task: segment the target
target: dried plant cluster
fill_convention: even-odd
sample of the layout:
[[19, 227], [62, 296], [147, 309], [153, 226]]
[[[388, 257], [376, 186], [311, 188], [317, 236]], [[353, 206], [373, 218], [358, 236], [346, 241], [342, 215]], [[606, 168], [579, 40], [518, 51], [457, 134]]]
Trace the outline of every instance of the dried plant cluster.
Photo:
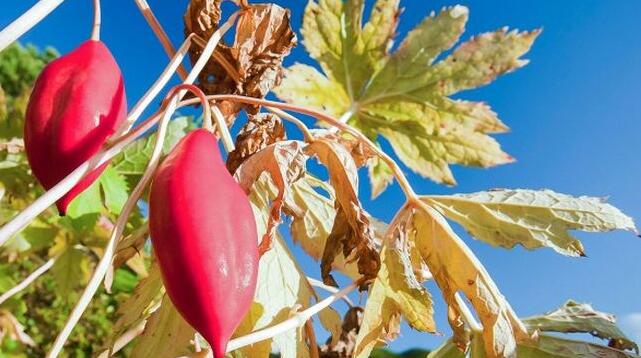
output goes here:
[[[194, 82], [206, 97], [206, 118], [210, 105], [217, 132], [226, 144], [227, 168], [249, 196], [257, 223], [261, 254], [257, 289], [251, 309], [228, 346], [232, 357], [266, 357], [275, 350], [283, 357], [365, 357], [400, 334], [401, 319], [420, 332], [436, 333], [432, 299], [424, 284], [434, 280], [444, 298], [452, 336], [428, 357], [637, 357], [639, 347], [621, 332], [612, 316], [571, 300], [557, 310], [535, 317], [519, 318], [474, 253], [452, 229], [448, 219], [464, 227], [475, 239], [507, 249], [520, 245], [530, 250], [548, 247], [566, 256], [585, 256], [583, 246], [569, 231], [605, 232], [613, 230], [637, 231], [632, 219], [597, 197], [573, 197], [548, 190], [508, 189], [445, 196], [415, 193], [398, 163], [437, 183], [456, 184], [449, 165], [487, 167], [513, 162], [491, 135], [509, 130], [486, 103], [452, 99], [452, 94], [485, 85], [527, 63], [523, 58], [541, 31], [498, 30], [481, 34], [460, 42], [469, 13], [465, 6], [453, 6], [431, 14], [394, 47], [397, 26], [402, 12], [399, 0], [376, 0], [369, 15], [364, 14], [364, 0], [310, 0], [306, 7], [301, 32], [304, 47], [321, 68], [300, 63], [284, 69], [283, 61], [298, 41], [287, 10], [275, 4], [255, 4], [237, 0], [237, 12], [229, 16], [221, 11], [222, 0], [191, 0], [184, 16], [186, 41], [178, 50], [169, 51], [172, 59], [162, 76], [129, 114], [128, 124], [90, 164], [86, 163], [56, 187], [63, 193], [93, 167], [114, 158], [100, 179], [71, 204], [65, 219], [46, 208], [57, 199], [54, 190], [43, 194], [29, 174], [20, 129], [24, 105], [34, 78], [51, 56], [13, 46], [0, 55], [0, 209], [2, 253], [8, 268], [23, 267], [6, 275], [0, 320], [1, 337], [15, 341], [31, 354], [57, 356], [73, 331], [94, 294], [121, 293], [109, 334], [90, 348], [101, 358], [122, 350], [132, 357], [206, 356], [208, 347], [178, 313], [164, 292], [160, 271], [149, 248], [145, 209], [135, 206], [140, 198], [144, 203], [149, 180], [162, 156], [199, 123], [190, 117], [170, 118], [178, 107], [205, 103], [198, 96], [184, 97]], [[55, 344], [45, 337], [35, 341], [21, 321], [32, 313], [20, 307], [19, 300], [47, 289], [56, 290], [65, 316], [74, 305], [70, 319], [57, 323]], [[359, 199], [359, 168], [367, 167], [374, 198], [396, 180], [407, 200], [387, 224], [371, 216]], [[171, 91], [158, 112], [138, 126], [133, 125], [188, 54], [192, 71], [182, 77], [185, 86]], [[305, 275], [282, 235], [290, 235], [293, 242], [319, 263], [322, 283]], [[569, 339], [549, 332], [588, 333], [607, 341], [607, 345]], [[318, 320], [331, 336], [327, 342], [317, 342], [311, 319]], [[312, 158], [326, 168], [329, 180], [325, 183], [307, 165]], [[302, 134], [303, 140], [288, 139], [283, 121], [291, 121]], [[345, 297], [356, 288], [366, 293], [359, 308]], [[350, 306], [343, 318], [330, 305], [343, 298]], [[311, 128], [288, 111], [315, 118], [319, 128]], [[229, 135], [228, 126], [247, 118], [234, 140]], [[53, 275], [50, 288], [32, 283], [42, 275]], [[153, 15], [146, 17], [162, 41], [167, 41]], [[379, 148], [382, 140], [390, 143], [398, 162]], [[223, 43], [221, 36], [231, 28], [236, 32], [232, 44]], [[354, 283], [340, 289], [335, 276], [349, 277]], [[264, 98], [272, 92], [284, 102], [269, 101]], [[123, 289], [123, 276], [133, 276], [130, 285]], [[143, 0], [136, 0], [142, 10], [151, 11]], [[318, 289], [331, 293], [325, 300]], [[22, 73], [21, 79], [7, 74]]]

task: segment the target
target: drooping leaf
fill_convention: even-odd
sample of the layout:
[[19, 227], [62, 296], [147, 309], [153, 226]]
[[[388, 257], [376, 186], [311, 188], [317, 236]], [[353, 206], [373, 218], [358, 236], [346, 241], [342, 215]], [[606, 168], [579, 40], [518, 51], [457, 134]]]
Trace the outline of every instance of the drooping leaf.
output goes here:
[[562, 307], [543, 315], [524, 318], [523, 322], [529, 330], [534, 330], [559, 332], [568, 333], [588, 333], [594, 336], [608, 341], [608, 346], [623, 350], [635, 350], [638, 354], [638, 347], [636, 343], [632, 341], [617, 327], [615, 315], [597, 311], [590, 305], [585, 303], [579, 303], [569, 299]]
[[460, 325], [461, 317], [461, 308], [455, 296], [460, 291], [472, 304], [483, 326], [483, 336], [485, 344], [485, 352], [492, 357], [515, 357], [517, 341], [530, 341], [530, 336], [483, 266], [464, 243], [453, 231], [445, 220], [437, 211], [426, 205], [410, 205], [397, 215], [397, 222], [404, 223], [411, 241], [415, 243], [416, 248], [427, 265], [441, 291], [448, 306], [448, 318], [454, 331], [455, 343], [463, 350], [468, 343], [460, 340], [465, 337], [464, 326]]
[[[276, 231], [272, 248], [261, 257], [254, 302], [262, 307], [262, 315], [258, 318], [254, 316], [245, 317], [245, 321], [250, 320], [253, 324], [245, 322], [254, 331], [286, 320], [295, 308], [303, 309], [309, 306], [313, 293], [306, 279], [279, 234]], [[270, 203], [278, 194], [278, 189], [272, 180], [272, 176], [265, 173], [253, 184], [250, 197], [255, 216], [259, 237], [266, 233], [270, 214]], [[308, 347], [304, 343], [304, 339], [300, 330], [295, 328], [255, 346], [244, 347], [241, 352], [249, 357], [260, 356], [261, 352], [265, 352], [265, 344], [270, 345], [271, 341], [283, 357], [309, 357]]]
[[398, 248], [384, 246], [381, 255], [381, 267], [370, 291], [365, 309], [363, 320], [356, 342], [355, 357], [368, 357], [375, 345], [382, 341], [395, 339], [400, 330], [400, 320], [401, 316], [408, 322], [410, 326], [420, 331], [435, 332], [435, 325], [431, 298], [428, 292], [406, 272], [406, 267], [411, 267], [411, 263], [403, 263], [402, 260], [409, 260], [409, 257], [403, 256]]
[[518, 348], [518, 358], [593, 358], [597, 357], [602, 358], [637, 358], [640, 356], [613, 348], [582, 341], [573, 340], [546, 335], [541, 335], [536, 343], [521, 344]]
[[339, 321], [339, 330], [330, 337], [325, 345], [320, 347], [321, 357], [353, 357], [355, 353], [357, 335], [363, 322], [363, 308], [356, 306], [349, 308], [345, 314], [342, 323]]
[[343, 145], [323, 139], [317, 139], [307, 147], [307, 151], [318, 158], [328, 169], [331, 184], [334, 189], [336, 197], [335, 203], [336, 213], [332, 229], [325, 246], [321, 263], [321, 274], [325, 283], [329, 285], [338, 286], [330, 273], [334, 259], [342, 250], [343, 256], [349, 258], [353, 255], [357, 263], [359, 273], [366, 279], [375, 278], [380, 266], [380, 261], [374, 239], [374, 232], [370, 225], [369, 216], [362, 207], [358, 198], [358, 174], [353, 158]]
[[613, 206], [605, 203], [604, 199], [584, 196], [575, 197], [546, 190], [503, 189], [484, 192], [446, 196], [428, 196], [425, 200], [432, 204], [450, 218], [463, 226], [476, 238], [496, 246], [511, 248], [518, 244], [530, 249], [547, 246], [564, 255], [575, 256], [585, 255], [581, 242], [569, 234], [568, 230], [580, 230], [590, 232], [601, 232], [619, 229], [637, 232], [633, 220]]
[[195, 331], [181, 316], [173, 305], [169, 297], [165, 295], [162, 300], [160, 307], [151, 316], [130, 355], [136, 357], [173, 358], [189, 352], [188, 347], [190, 340], [193, 339]]
[[[436, 61], [439, 54], [453, 46], [463, 33], [469, 11], [461, 5], [448, 8], [428, 17], [409, 33], [395, 52], [389, 53], [399, 15], [399, 2], [380, 0], [375, 3], [368, 22], [362, 25], [364, 1], [311, 0], [305, 11], [302, 32], [305, 46], [310, 55], [319, 62], [324, 75], [309, 66], [297, 64], [289, 68], [283, 83], [275, 91], [280, 98], [286, 101], [323, 110], [337, 117], [343, 117], [373, 140], [380, 134], [389, 141], [399, 158], [414, 171], [439, 183], [454, 184], [455, 180], [449, 168], [450, 164], [486, 167], [512, 162], [512, 158], [501, 150], [499, 144], [486, 134], [507, 131], [506, 127], [485, 103], [452, 100], [448, 97], [456, 92], [480, 86], [490, 82], [500, 75], [517, 69], [527, 62], [520, 57], [528, 51], [539, 31], [525, 32], [509, 32], [504, 29], [480, 35], [462, 44], [443, 60]], [[389, 172], [380, 167], [378, 162], [372, 161], [370, 165], [374, 194], [379, 194], [390, 181]]]

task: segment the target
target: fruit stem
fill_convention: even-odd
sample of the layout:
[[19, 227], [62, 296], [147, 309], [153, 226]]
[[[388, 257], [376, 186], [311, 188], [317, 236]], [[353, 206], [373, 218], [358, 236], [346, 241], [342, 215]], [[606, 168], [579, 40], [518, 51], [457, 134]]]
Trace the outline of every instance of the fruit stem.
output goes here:
[[[176, 51], [171, 42], [167, 34], [162, 26], [154, 14], [146, 0], [135, 0], [136, 5], [160, 42], [163, 48], [166, 53], [170, 58], [175, 55]], [[184, 81], [187, 76], [187, 72], [181, 64], [177, 71], [180, 78]]]
[[[315, 287], [320, 288], [330, 293], [334, 294], [340, 291], [335, 287], [326, 285], [322, 282], [313, 278], [309, 277], [307, 277], [307, 279], [311, 286]], [[347, 296], [343, 296], [342, 299], [350, 308], [354, 306], [353, 302]]]
[[95, 0], [93, 1], [94, 5], [94, 12], [93, 27], [91, 36], [91, 40], [96, 41], [100, 41], [101, 19], [101, 5], [100, 0]]
[[[227, 126], [227, 123], [222, 113], [218, 107], [214, 105], [212, 108], [217, 127], [223, 142], [223, 144], [228, 154], [235, 149], [235, 145], [232, 137]], [[212, 133], [214, 130], [213, 125], [212, 127]]]
[[21, 282], [4, 293], [0, 297], [0, 305], [19, 292], [27, 287], [38, 278], [45, 273], [52, 267], [55, 262], [57, 257], [53, 257], [46, 262], [30, 274]]
[[267, 107], [268, 110], [282, 118], [291, 122], [295, 124], [303, 134], [304, 140], [308, 142], [313, 140], [313, 136], [309, 129], [302, 121], [286, 112], [274, 107]]
[[37, 24], [45, 17], [59, 6], [64, 0], [40, 0], [28, 10], [6, 27], [0, 32], [0, 52], [8, 46]]

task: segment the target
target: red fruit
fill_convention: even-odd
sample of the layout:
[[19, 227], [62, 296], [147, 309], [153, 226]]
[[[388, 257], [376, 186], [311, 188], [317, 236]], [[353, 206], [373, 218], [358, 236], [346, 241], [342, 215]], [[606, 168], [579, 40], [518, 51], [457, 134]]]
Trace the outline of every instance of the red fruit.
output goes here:
[[211, 133], [201, 129], [190, 132], [182, 139], [160, 166], [153, 180], [150, 196], [149, 219], [150, 232], [155, 254], [160, 266], [167, 293], [180, 313], [210, 344], [215, 358], [222, 358], [225, 354], [227, 343], [236, 328], [250, 308], [255, 292], [259, 257], [257, 232], [253, 213], [248, 199], [245, 193], [228, 172], [221, 157], [216, 139]]
[[[45, 67], [36, 82], [27, 107], [24, 137], [27, 156], [34, 175], [46, 189], [53, 187], [76, 168], [99, 151], [106, 141], [126, 118], [126, 101], [122, 75], [115, 60], [104, 43], [90, 40], [82, 44], [75, 50], [53, 61]], [[63, 216], [70, 202], [97, 179], [108, 164], [106, 163], [91, 172], [57, 202], [58, 211]]]

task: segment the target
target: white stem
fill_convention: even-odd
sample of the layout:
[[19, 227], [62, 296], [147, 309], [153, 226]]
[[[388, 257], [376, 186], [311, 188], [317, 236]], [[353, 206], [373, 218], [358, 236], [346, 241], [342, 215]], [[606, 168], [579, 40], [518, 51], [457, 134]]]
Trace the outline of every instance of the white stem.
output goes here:
[[223, 115], [218, 106], [215, 105], [211, 108], [218, 128], [225, 148], [228, 153], [235, 149], [235, 145], [232, 138]]
[[[354, 109], [352, 108], [350, 108], [337, 119], [340, 123], [347, 123], [348, 120], [352, 117], [354, 113]], [[336, 133], [340, 130], [336, 127], [333, 127], [328, 130], [331, 132]]]
[[301, 326], [313, 316], [333, 303], [341, 299], [357, 287], [359, 283], [353, 283], [305, 310], [295, 314], [290, 318], [280, 323], [265, 329], [253, 332], [245, 336], [234, 339], [230, 341], [227, 348], [227, 353], [249, 345], [274, 337], [287, 331]]
[[91, 36], [92, 41], [99, 41], [100, 39], [101, 21], [101, 7], [100, 0], [94, 0], [94, 15], [93, 28]]
[[[339, 289], [335, 287], [326, 285], [322, 282], [313, 278], [309, 277], [307, 277], [308, 282], [313, 286], [319, 288], [320, 288], [330, 293], [334, 294], [339, 292]], [[354, 305], [347, 295], [341, 298], [351, 307], [355, 306]]]
[[0, 296], [0, 305], [11, 297], [27, 287], [34, 281], [51, 268], [55, 262], [56, 258], [51, 258], [44, 264], [37, 269], [29, 275], [21, 282], [9, 290], [4, 293]]
[[455, 299], [461, 311], [463, 317], [466, 322], [474, 332], [482, 332], [483, 328], [481, 324], [475, 319], [467, 304], [458, 292], [455, 295]]
[[115, 225], [102, 257], [96, 268], [92, 277], [79, 300], [74, 307], [62, 330], [57, 337], [52, 347], [47, 356], [49, 358], [55, 358], [60, 354], [66, 341], [99, 287], [111, 264], [116, 245], [123, 232], [129, 217], [131, 213], [136, 206], [137, 202], [153, 175], [159, 163], [168, 126], [170, 120], [177, 107], [177, 102], [175, 99], [181, 94], [176, 94], [170, 102], [165, 111], [159, 127], [155, 145], [148, 165], [142, 177], [134, 189], [127, 201]]
[[0, 52], [15, 41], [60, 5], [65, 0], [41, 0], [0, 32]]
[[[135, 0], [135, 2], [143, 16], [154, 33], [161, 43], [163, 48], [169, 57], [173, 57], [175, 52], [174, 48], [170, 41], [168, 36], [159, 22], [148, 4], [146, 0]], [[186, 79], [187, 74], [182, 66], [178, 69], [178, 73], [182, 80]]]
[[[129, 144], [135, 140], [137, 136], [129, 136], [116, 143], [113, 147], [100, 152], [90, 159], [82, 164], [61, 181], [36, 200], [0, 229], [0, 246], [4, 245], [11, 237], [23, 229], [35, 218], [70, 190], [87, 174], [92, 170], [105, 163], [118, 154]], [[224, 33], [230, 29], [239, 14], [235, 13], [229, 17], [228, 21], [213, 34], [195, 65], [184, 83], [192, 84], [210, 57]], [[130, 124], [134, 123], [162, 87], [160, 82], [166, 78], [168, 82], [170, 74], [167, 69], [161, 77], [133, 109], [128, 118]], [[136, 128], [136, 133], [143, 133], [152, 127], [154, 123], [150, 122]], [[173, 61], [168, 68], [178, 67], [172, 65]], [[187, 92], [181, 91], [181, 96]]]

